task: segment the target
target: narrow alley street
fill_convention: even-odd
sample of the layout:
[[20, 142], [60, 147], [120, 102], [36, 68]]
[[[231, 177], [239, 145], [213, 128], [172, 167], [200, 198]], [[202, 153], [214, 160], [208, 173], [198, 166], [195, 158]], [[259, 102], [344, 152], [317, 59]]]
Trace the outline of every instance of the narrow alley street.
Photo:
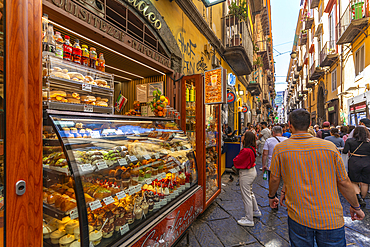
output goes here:
[[[225, 173], [222, 178], [222, 191], [219, 197], [213, 203], [193, 224], [190, 229], [190, 247], [219, 247], [223, 246], [228, 247], [244, 246], [253, 247], [261, 246], [272, 247], [282, 247], [289, 246], [289, 240], [287, 218], [288, 217], [286, 208], [280, 206], [277, 213], [270, 209], [267, 198], [268, 190], [268, 182], [262, 179], [262, 171], [258, 170], [258, 175], [254, 184], [253, 189], [259, 206], [263, 216], [259, 218], [254, 218], [255, 227], [244, 227], [237, 224], [237, 220], [244, 216], [244, 208], [241, 196], [240, 186], [236, 186], [237, 176], [233, 175], [233, 181], [229, 181], [230, 173]], [[352, 222], [349, 212], [349, 203], [341, 196], [342, 205], [344, 209], [347, 246], [360, 247], [369, 246], [370, 240], [370, 221], [369, 210], [370, 199], [368, 195], [366, 201], [368, 205], [364, 210], [366, 217], [363, 221], [358, 221]], [[182, 247], [186, 246], [185, 240], [178, 245]]]

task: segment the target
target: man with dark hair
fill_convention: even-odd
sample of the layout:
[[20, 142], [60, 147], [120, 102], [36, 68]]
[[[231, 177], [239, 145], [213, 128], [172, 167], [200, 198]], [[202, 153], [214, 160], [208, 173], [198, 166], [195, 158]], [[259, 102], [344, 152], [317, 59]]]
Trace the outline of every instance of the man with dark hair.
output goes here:
[[290, 138], [291, 134], [287, 128], [288, 126], [284, 124], [281, 125], [283, 131], [282, 136], [288, 138]]
[[279, 201], [276, 194], [282, 177], [284, 185], [281, 195], [282, 196], [280, 206], [286, 198], [286, 205], [288, 209], [288, 224], [291, 247], [314, 246], [315, 240], [318, 246], [326, 246], [345, 247], [346, 243], [344, 225], [343, 210], [338, 193], [338, 189], [350, 204], [350, 212], [352, 220], [362, 220], [365, 216], [357, 200], [354, 189], [347, 175], [341, 156], [336, 147], [333, 143], [314, 137], [307, 132], [310, 122], [310, 113], [303, 109], [297, 109], [289, 114], [289, 126], [292, 132], [292, 137], [276, 145], [273, 154], [270, 169], [271, 173], [269, 185], [269, 202], [271, 208], [276, 208]]
[[267, 122], [261, 122], [261, 127], [262, 129], [260, 133], [258, 138], [260, 141], [259, 147], [258, 150], [259, 153], [262, 154], [262, 151], [265, 144], [265, 141], [271, 136], [271, 132], [270, 131], [267, 127]]
[[316, 134], [316, 137], [323, 139], [326, 139], [324, 138], [330, 136], [330, 122], [326, 121], [327, 122], [324, 122], [322, 126], [323, 126], [323, 129], [318, 131]]

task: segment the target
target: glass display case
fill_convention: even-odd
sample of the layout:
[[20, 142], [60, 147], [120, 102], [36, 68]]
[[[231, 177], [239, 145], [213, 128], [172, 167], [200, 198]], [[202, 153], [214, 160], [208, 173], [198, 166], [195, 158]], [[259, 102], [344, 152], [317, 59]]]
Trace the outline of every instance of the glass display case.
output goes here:
[[206, 158], [205, 162], [206, 174], [206, 184], [205, 188], [206, 194], [206, 202], [208, 202], [210, 198], [218, 192], [220, 188], [219, 174], [220, 162], [219, 138], [220, 132], [220, 122], [219, 113], [220, 115], [219, 105], [205, 105], [205, 119], [206, 123], [205, 128], [205, 133], [206, 137], [205, 144], [205, 149]]
[[76, 113], [72, 114], [54, 111], [48, 111], [48, 123], [44, 127], [44, 156], [43, 160], [44, 174], [44, 246], [53, 246], [57, 244], [69, 246], [110, 246], [132, 235], [157, 217], [186, 194], [194, 186], [198, 185], [198, 178], [197, 167], [192, 146], [185, 134], [174, 121], [161, 118], [125, 117], [92, 114]]
[[49, 109], [101, 113], [113, 113], [114, 99], [113, 100], [114, 92], [114, 80], [113, 75], [91, 68], [58, 58], [51, 56], [45, 56], [43, 60], [43, 74], [44, 78], [43, 89], [43, 105]]

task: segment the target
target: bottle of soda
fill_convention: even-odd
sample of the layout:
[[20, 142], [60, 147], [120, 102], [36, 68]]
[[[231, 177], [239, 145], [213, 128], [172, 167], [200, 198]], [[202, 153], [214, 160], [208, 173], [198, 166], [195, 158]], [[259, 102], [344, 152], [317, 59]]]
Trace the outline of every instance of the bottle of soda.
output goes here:
[[63, 59], [63, 38], [61, 36], [60, 32], [55, 32], [56, 43], [56, 47], [55, 56], [59, 58]]
[[72, 51], [73, 51], [70, 41], [70, 37], [67, 35], [65, 35], [65, 40], [63, 46], [63, 59], [70, 61], [72, 61]]
[[89, 60], [90, 60], [89, 58], [90, 54], [88, 48], [88, 46], [86, 45], [82, 45], [82, 59], [81, 64], [85, 66], [89, 66]]
[[103, 72], [105, 72], [105, 60], [103, 54], [104, 53], [101, 53], [99, 54], [98, 65], [97, 69]]
[[72, 52], [73, 62], [80, 64], [81, 64], [81, 60], [82, 52], [79, 42], [79, 40], [77, 39], [75, 39], [75, 44], [73, 46]]
[[47, 14], [43, 14], [42, 21], [42, 39], [44, 39], [45, 35], [46, 37], [48, 26], [48, 16]]
[[97, 57], [96, 49], [92, 47], [90, 49], [90, 67], [96, 69]]
[[268, 178], [268, 173], [266, 169], [265, 172], [263, 174], [263, 180], [267, 180]]
[[42, 42], [43, 48], [43, 55], [48, 55], [55, 56], [55, 51], [56, 43], [53, 36], [54, 33], [53, 28], [53, 24], [49, 23], [48, 26], [47, 33]]

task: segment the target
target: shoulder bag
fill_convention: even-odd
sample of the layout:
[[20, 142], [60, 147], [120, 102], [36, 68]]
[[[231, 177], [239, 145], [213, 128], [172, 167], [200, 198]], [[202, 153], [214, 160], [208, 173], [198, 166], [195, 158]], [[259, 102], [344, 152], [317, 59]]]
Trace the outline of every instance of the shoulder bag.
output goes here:
[[350, 159], [355, 153], [362, 145], [364, 142], [360, 143], [358, 147], [355, 149], [353, 153], [350, 153], [350, 155], [348, 159]]
[[282, 142], [275, 136], [274, 138], [278, 141], [278, 143]]

